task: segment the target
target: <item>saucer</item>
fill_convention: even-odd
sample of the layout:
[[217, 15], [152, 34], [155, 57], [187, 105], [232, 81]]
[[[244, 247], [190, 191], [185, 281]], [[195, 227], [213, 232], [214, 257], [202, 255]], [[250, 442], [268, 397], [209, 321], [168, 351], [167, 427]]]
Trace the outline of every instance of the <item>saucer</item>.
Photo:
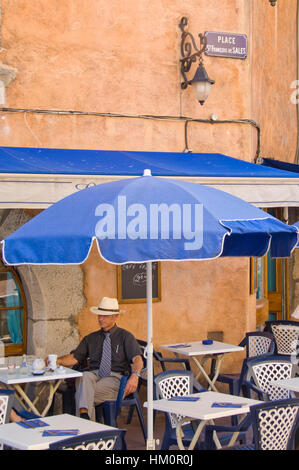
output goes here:
[[35, 370], [37, 371], [32, 371], [32, 374], [35, 375], [43, 375], [45, 372], [45, 370]]

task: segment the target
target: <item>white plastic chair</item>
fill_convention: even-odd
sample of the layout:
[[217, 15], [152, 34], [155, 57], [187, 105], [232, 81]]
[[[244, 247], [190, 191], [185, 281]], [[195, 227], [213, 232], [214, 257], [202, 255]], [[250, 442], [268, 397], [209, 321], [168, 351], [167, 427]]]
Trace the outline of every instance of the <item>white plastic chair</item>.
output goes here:
[[270, 321], [266, 322], [266, 328], [273, 333], [275, 340], [276, 350], [276, 354], [281, 355], [292, 355], [296, 354], [297, 350], [297, 346], [299, 346], [299, 323], [294, 321], [288, 320], [279, 320], [277, 321]]
[[[14, 392], [11, 390], [4, 389], [0, 389], [0, 425], [2, 425], [8, 423], [10, 419], [10, 415], [12, 407], [14, 396]], [[0, 450], [4, 449], [3, 448], [3, 444], [1, 442], [0, 444]]]
[[295, 396], [294, 392], [288, 390], [277, 385], [270, 384], [272, 382], [287, 379], [295, 376], [295, 365], [290, 360], [277, 356], [273, 356], [268, 358], [263, 357], [259, 357], [247, 360], [247, 374], [242, 387], [244, 395], [250, 396], [252, 391], [256, 392], [259, 399], [266, 401], [272, 401], [282, 399], [287, 399]]

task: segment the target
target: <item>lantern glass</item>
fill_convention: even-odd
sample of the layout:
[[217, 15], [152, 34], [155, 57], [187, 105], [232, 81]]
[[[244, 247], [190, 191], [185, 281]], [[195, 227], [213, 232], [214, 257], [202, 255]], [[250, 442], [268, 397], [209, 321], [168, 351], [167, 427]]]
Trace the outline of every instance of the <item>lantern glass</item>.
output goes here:
[[195, 97], [200, 103], [202, 105], [209, 95], [211, 87], [211, 83], [207, 81], [193, 81], [192, 84], [192, 89]]

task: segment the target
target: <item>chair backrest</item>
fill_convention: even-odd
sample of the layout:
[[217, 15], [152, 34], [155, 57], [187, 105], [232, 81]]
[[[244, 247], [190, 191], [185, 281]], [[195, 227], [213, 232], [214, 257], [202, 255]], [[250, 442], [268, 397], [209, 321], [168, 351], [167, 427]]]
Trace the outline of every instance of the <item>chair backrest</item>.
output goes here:
[[255, 331], [253, 332], [248, 332], [245, 337], [240, 344], [240, 346], [244, 346], [246, 349], [246, 356], [251, 357], [263, 355], [268, 354], [273, 354], [275, 345], [274, 337], [272, 333], [266, 332], [261, 332]]
[[268, 358], [262, 357], [253, 358], [247, 361], [247, 374], [246, 381], [252, 381], [259, 390], [268, 395], [270, 401], [289, 398], [294, 395], [288, 390], [275, 385], [271, 385], [270, 382], [280, 380], [291, 378], [295, 375], [295, 368], [293, 363], [289, 360], [277, 356], [273, 356]]
[[289, 320], [278, 320], [276, 321], [267, 321], [266, 324], [265, 331], [269, 331], [273, 333], [275, 339], [276, 353], [280, 355], [289, 355], [296, 354], [297, 350], [297, 346], [299, 346], [299, 323], [295, 321]]
[[[144, 367], [146, 367], [146, 355], [145, 351], [147, 347], [147, 342], [139, 339], [137, 339], [137, 341], [141, 349], [142, 353], [142, 358], [144, 363]], [[153, 350], [153, 358], [156, 360], [160, 362], [160, 359], [162, 356], [159, 352], [154, 349]]]
[[77, 436], [71, 438], [58, 441], [49, 445], [50, 450], [117, 450], [123, 450], [123, 442], [126, 430], [112, 429], [110, 430], [90, 433]]
[[14, 395], [14, 391], [6, 389], [0, 389], [0, 425], [4, 424], [9, 422], [10, 418], [10, 415], [13, 402]]
[[299, 409], [299, 399], [286, 399], [269, 402], [265, 402], [261, 404], [252, 406], [250, 409], [250, 414], [253, 430], [254, 441], [256, 450], [293, 450], [296, 430], [298, 425]]
[[[176, 396], [185, 396], [193, 393], [193, 389], [194, 377], [192, 371], [176, 370], [169, 370], [163, 372], [159, 374], [154, 378], [155, 390], [155, 399], [167, 399]], [[184, 416], [172, 414], [173, 413], [165, 413], [166, 419], [167, 424], [172, 428], [176, 427], [177, 422], [184, 418]]]

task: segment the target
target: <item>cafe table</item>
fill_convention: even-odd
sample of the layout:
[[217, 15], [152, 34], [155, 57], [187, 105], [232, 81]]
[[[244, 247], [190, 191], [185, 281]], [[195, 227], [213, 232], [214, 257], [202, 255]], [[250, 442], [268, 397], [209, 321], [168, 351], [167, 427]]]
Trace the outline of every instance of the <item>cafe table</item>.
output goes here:
[[275, 385], [288, 390], [296, 392], [299, 392], [299, 377], [294, 377], [292, 378], [284, 379], [273, 381], [270, 382], [271, 385]]
[[[0, 369], [0, 384], [6, 388], [13, 390], [15, 392], [15, 396], [22, 406], [28, 410], [40, 416], [45, 417], [52, 403], [54, 395], [62, 381], [66, 379], [81, 377], [83, 373], [64, 367], [60, 367], [54, 371], [46, 370], [43, 375], [34, 375], [29, 367], [27, 374], [21, 374], [21, 368], [14, 368], [13, 373], [7, 368]], [[29, 396], [27, 389], [28, 384], [42, 382], [43, 384], [37, 395], [32, 400]], [[36, 405], [45, 390], [47, 390], [47, 401], [42, 411], [37, 409]]]
[[[207, 381], [209, 390], [217, 391], [215, 384], [216, 381], [220, 372], [222, 362], [224, 358], [225, 354], [235, 352], [244, 351], [243, 347], [217, 341], [208, 340], [207, 344], [205, 344], [205, 340], [203, 341], [189, 342], [177, 344], [160, 345], [159, 348], [174, 352], [175, 356], [184, 355], [193, 360], [196, 365], [198, 372], [195, 378], [198, 380], [202, 375]], [[213, 368], [213, 375], [211, 378], [205, 371], [204, 367], [208, 359], [215, 360], [215, 365]]]
[[[26, 428], [17, 423], [11, 423], [0, 426], [0, 443], [18, 450], [44, 450], [49, 449], [49, 445], [55, 442], [70, 438], [71, 436], [59, 436], [55, 435], [49, 436], [43, 436], [44, 431], [49, 430], [53, 431], [58, 430], [79, 430], [77, 436], [84, 434], [115, 429], [109, 426], [89, 420], [84, 419], [68, 414], [63, 414], [39, 419], [37, 420], [48, 425], [48, 426], [31, 428], [30, 427]], [[24, 422], [27, 423], [33, 422], [36, 420], [29, 420]]]
[[[259, 401], [243, 397], [210, 391], [204, 391], [188, 396], [197, 398], [197, 401], [185, 401], [170, 399], [153, 400], [153, 408], [154, 410], [172, 413], [172, 416], [176, 422], [176, 434], [178, 446], [180, 450], [189, 450], [193, 450], [206, 424], [214, 424], [215, 419], [239, 415], [242, 420], [249, 412], [251, 406], [262, 403]], [[182, 441], [183, 435], [182, 426], [192, 420], [200, 420], [200, 421], [190, 444], [188, 448], [186, 449]], [[234, 432], [227, 446], [233, 446], [238, 436], [239, 432]], [[221, 444], [215, 432], [214, 434], [214, 441], [217, 449], [221, 449]], [[147, 401], [143, 404], [147, 408]]]

